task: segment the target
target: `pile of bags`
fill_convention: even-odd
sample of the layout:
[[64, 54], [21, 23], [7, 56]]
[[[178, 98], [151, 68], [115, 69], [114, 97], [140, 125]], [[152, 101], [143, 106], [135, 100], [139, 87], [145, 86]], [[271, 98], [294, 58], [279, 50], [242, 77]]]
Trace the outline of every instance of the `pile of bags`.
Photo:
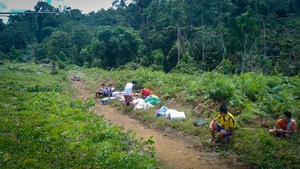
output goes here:
[[[146, 97], [145, 100], [141, 98], [134, 99], [131, 103], [133, 106], [134, 104], [134, 110], [142, 109], [147, 110], [148, 110], [152, 108], [156, 105], [160, 103], [161, 101], [159, 97], [153, 94]], [[161, 108], [156, 111], [155, 116], [157, 118], [163, 116], [171, 120], [178, 119], [186, 119], [185, 113], [184, 112], [180, 112], [174, 109], [170, 109], [165, 106], [162, 106]], [[112, 95], [113, 96], [109, 99], [115, 99], [119, 98], [119, 101], [124, 101], [123, 93], [121, 92], [113, 92]], [[107, 104], [105, 101], [103, 104]]]
[[155, 95], [149, 95], [149, 96], [144, 99], [146, 100], [144, 100], [140, 98], [136, 99], [132, 101], [132, 104], [135, 105], [134, 108], [134, 110], [141, 109], [147, 110], [153, 107], [157, 104], [161, 102], [161, 100]]

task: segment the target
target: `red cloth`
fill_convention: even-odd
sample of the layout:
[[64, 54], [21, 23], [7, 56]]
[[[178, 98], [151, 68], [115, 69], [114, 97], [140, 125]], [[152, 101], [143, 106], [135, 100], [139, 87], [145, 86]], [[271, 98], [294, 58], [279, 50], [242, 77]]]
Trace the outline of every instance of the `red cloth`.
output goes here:
[[[276, 128], [284, 130], [287, 130], [287, 126], [288, 122], [287, 124], [283, 119], [279, 119], [278, 121], [277, 119], [277, 122], [275, 126]], [[291, 126], [290, 130], [295, 132], [297, 129], [297, 123], [295, 120]]]
[[142, 96], [145, 96], [143, 97], [148, 96], [152, 94], [152, 91], [149, 89], [144, 88], [141, 92]]

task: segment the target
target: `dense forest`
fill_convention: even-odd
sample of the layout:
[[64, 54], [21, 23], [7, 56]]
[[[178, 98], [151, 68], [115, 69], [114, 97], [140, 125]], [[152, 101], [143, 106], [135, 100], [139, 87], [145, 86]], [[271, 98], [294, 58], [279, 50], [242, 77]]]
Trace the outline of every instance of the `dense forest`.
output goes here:
[[[267, 133], [267, 129], [272, 128], [284, 111], [290, 110], [299, 124], [300, 90], [300, 0], [217, 0], [132, 0], [130, 4], [125, 0], [114, 0], [111, 8], [85, 14], [79, 9], [67, 8], [61, 11], [45, 2], [40, 1], [34, 7], [34, 11], [27, 11], [23, 13], [10, 15], [7, 23], [0, 19], [0, 65], [1, 90], [0, 103], [0, 127], [2, 131], [0, 167], [21, 168], [48, 166], [100, 166], [104, 168], [124, 168], [125, 164], [130, 168], [157, 168], [158, 163], [153, 155], [155, 150], [141, 151], [144, 145], [152, 144], [151, 139], [144, 142], [135, 142], [132, 135], [128, 136], [115, 127], [110, 127], [104, 120], [87, 113], [87, 109], [94, 105], [94, 99], [80, 100], [70, 100], [70, 82], [68, 76], [83, 78], [91, 92], [96, 91], [101, 83], [112, 84], [121, 90], [130, 78], [138, 81], [137, 88], [145, 87], [150, 89], [161, 98], [161, 103], [151, 110], [131, 111], [117, 101], [109, 103], [131, 116], [154, 125], [157, 129], [171, 128], [190, 136], [199, 137], [196, 148], [216, 153], [221, 157], [249, 165], [253, 168], [299, 168], [300, 138], [298, 134], [290, 139], [276, 139]], [[234, 143], [215, 145], [208, 144], [206, 140], [211, 138], [206, 127], [197, 127], [192, 124], [201, 117], [208, 121], [217, 114], [216, 110], [221, 103], [226, 103], [238, 121]], [[154, 110], [163, 105], [186, 112], [187, 120], [173, 121], [162, 118], [153, 119]], [[90, 154], [95, 158], [87, 160], [80, 155]], [[30, 153], [34, 157], [38, 151], [38, 158], [34, 158], [25, 153]], [[60, 159], [56, 157], [57, 152], [61, 152]], [[32, 63], [48, 63], [38, 65]]]
[[[279, 74], [293, 76], [299, 74], [300, 66], [300, 0], [217, 0], [206, 1], [202, 0], [134, 0], [130, 3], [126, 3], [126, 0], [114, 0], [110, 9], [84, 14], [78, 9], [67, 8], [63, 12], [41, 0], [34, 7], [34, 11], [27, 11], [22, 14], [10, 15], [7, 24], [0, 20], [0, 60], [29, 61], [47, 61], [61, 69], [70, 64], [75, 64], [79, 66], [96, 67], [109, 70], [114, 69], [146, 67], [156, 70], [161, 70], [168, 72], [190, 73], [215, 70], [227, 74], [251, 72], [258, 72], [271, 75]], [[43, 12], [57, 12], [51, 14]]]

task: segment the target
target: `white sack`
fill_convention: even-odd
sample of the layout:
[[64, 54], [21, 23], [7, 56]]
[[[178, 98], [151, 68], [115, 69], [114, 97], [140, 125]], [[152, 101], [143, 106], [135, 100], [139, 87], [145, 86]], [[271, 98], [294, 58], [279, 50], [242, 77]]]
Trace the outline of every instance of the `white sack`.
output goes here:
[[183, 112], [179, 112], [176, 110], [172, 109], [168, 109], [166, 112], [167, 116], [170, 120], [177, 119], [186, 119], [185, 113]]

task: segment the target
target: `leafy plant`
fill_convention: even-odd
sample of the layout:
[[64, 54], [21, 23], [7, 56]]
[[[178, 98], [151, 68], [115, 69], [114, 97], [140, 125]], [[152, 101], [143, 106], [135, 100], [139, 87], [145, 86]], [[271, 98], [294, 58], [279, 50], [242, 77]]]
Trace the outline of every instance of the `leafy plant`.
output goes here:
[[[199, 147], [218, 152], [221, 156], [225, 156], [236, 153], [238, 157], [227, 157], [230, 158], [235, 158], [240, 162], [249, 164], [256, 168], [275, 168], [287, 165], [293, 167], [300, 165], [296, 162], [297, 156], [294, 152], [289, 153], [287, 158], [288, 162], [284, 162], [280, 159], [285, 158], [281, 153], [276, 153], [265, 155], [269, 152], [280, 152], [286, 150], [283, 140], [271, 137], [267, 132], [266, 127], [272, 127], [285, 110], [292, 110], [294, 119], [299, 120], [299, 113], [298, 108], [300, 104], [298, 95], [300, 83], [298, 77], [268, 76], [258, 73], [246, 73], [242, 75], [226, 75], [215, 72], [211, 72], [199, 73], [191, 75], [179, 73], [170, 73], [154, 72], [149, 69], [144, 68], [135, 70], [109, 71], [85, 69], [76, 70], [79, 73], [84, 73], [88, 80], [86, 84], [93, 84], [93, 79], [102, 79], [106, 81], [117, 82], [116, 86], [122, 89], [127, 82], [131, 80], [137, 80], [140, 86], [152, 87], [155, 94], [162, 99], [161, 106], [163, 105], [180, 110], [184, 109], [187, 119], [177, 121], [173, 121], [163, 118], [154, 119], [154, 114], [155, 110], [159, 109], [159, 106], [149, 110], [134, 111], [131, 109], [124, 110], [122, 105], [119, 102], [111, 104], [118, 106], [120, 110], [125, 111], [134, 117], [149, 125], [151, 124], [160, 129], [166, 129], [171, 128], [182, 132], [188, 135], [202, 136], [199, 139]], [[207, 126], [201, 127], [196, 127], [192, 124], [200, 117], [208, 121], [212, 119], [216, 114], [218, 107], [222, 103], [228, 104], [230, 112], [235, 115], [237, 126], [234, 142], [231, 146], [227, 146], [219, 151], [216, 147], [207, 144], [205, 141], [211, 137], [207, 131]], [[299, 141], [299, 137], [294, 137], [286, 141], [290, 145], [297, 145]], [[233, 153], [227, 154], [228, 150]], [[189, 107], [185, 111], [184, 107]], [[298, 145], [295, 149], [299, 149]]]
[[[61, 75], [47, 75], [37, 76], [34, 71], [29, 71], [25, 73], [21, 73], [18, 71], [9, 70], [5, 67], [1, 67], [1, 73], [0, 78], [3, 79], [0, 84], [0, 100], [1, 104], [0, 109], [0, 150], [0, 168], [69, 168], [80, 167], [84, 168], [88, 167], [97, 168], [157, 168], [157, 162], [155, 158], [155, 149], [151, 146], [153, 143], [150, 138], [144, 142], [135, 139], [135, 134], [122, 131], [119, 127], [111, 125], [103, 118], [87, 111], [87, 109], [95, 104], [93, 99], [81, 100], [71, 100], [66, 93], [56, 90], [57, 85], [49, 86], [50, 82], [56, 84], [69, 85], [71, 84], [61, 82]], [[60, 89], [65, 89], [63, 85]], [[22, 66], [29, 66], [25, 64]]]

